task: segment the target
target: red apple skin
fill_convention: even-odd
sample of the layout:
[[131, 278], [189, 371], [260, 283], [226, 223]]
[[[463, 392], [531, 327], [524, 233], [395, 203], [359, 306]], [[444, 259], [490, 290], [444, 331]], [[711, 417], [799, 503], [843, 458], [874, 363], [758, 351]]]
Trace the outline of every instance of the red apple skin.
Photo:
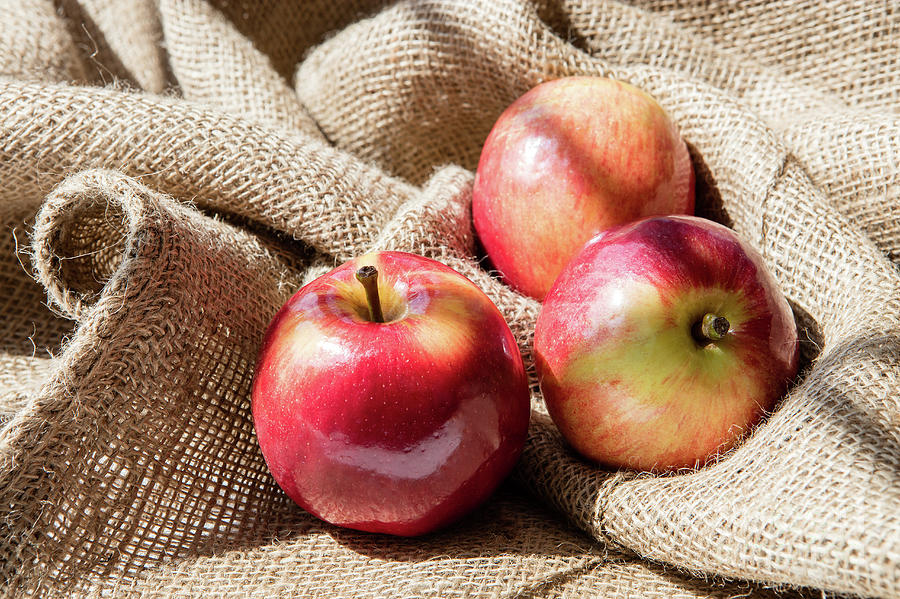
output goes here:
[[[319, 518], [342, 527], [405, 536], [419, 535], [441, 528], [466, 514], [485, 500], [514, 466], [523, 448], [530, 415], [529, 390], [523, 362], [512, 333], [497, 308], [478, 287], [456, 271], [433, 260], [397, 251], [363, 255], [302, 287], [275, 316], [263, 340], [252, 389], [252, 414], [260, 447], [275, 481], [296, 503]], [[365, 292], [354, 273], [363, 265], [375, 265], [386, 323], [371, 322]]]
[[[796, 326], [790, 307], [756, 251], [725, 226], [696, 216], [655, 217], [610, 229], [593, 238], [564, 270], [547, 296], [536, 324], [534, 348], [541, 389], [551, 417], [570, 444], [582, 455], [602, 465], [648, 471], [664, 471], [701, 465], [714, 453], [728, 449], [776, 403], [798, 371], [798, 344]], [[722, 340], [704, 345], [696, 341], [690, 329], [707, 312], [727, 318], [731, 328]]]
[[601, 77], [569, 77], [542, 83], [516, 100], [500, 115], [483, 146], [474, 183], [472, 209], [475, 229], [490, 260], [510, 286], [541, 301], [562, 269], [590, 238], [604, 229], [652, 215], [694, 213], [694, 174], [687, 148], [668, 115], [651, 96], [629, 84]]

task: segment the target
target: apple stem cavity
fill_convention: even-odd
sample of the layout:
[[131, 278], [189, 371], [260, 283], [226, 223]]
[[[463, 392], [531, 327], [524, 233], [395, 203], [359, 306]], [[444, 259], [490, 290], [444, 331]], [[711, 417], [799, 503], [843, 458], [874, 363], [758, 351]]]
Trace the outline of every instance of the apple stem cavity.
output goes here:
[[383, 323], [385, 322], [380, 301], [377, 282], [378, 272], [374, 266], [368, 265], [359, 268], [356, 272], [356, 278], [362, 285], [365, 290], [370, 314], [370, 320], [377, 323]]
[[726, 336], [730, 330], [730, 323], [726, 318], [712, 313], [706, 313], [702, 319], [694, 324], [691, 331], [694, 338], [699, 344], [704, 346], [714, 342], [722, 340]]

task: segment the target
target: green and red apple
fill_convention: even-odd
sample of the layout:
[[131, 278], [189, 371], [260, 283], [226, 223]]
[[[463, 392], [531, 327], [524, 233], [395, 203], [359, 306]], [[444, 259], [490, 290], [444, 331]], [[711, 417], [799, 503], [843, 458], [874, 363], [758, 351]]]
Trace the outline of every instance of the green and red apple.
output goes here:
[[792, 310], [757, 252], [731, 230], [715, 222], [691, 216], [654, 217], [613, 228], [594, 237], [561, 273], [545, 300], [536, 324], [534, 348], [542, 393], [551, 416], [565, 438], [581, 455], [606, 466], [652, 471], [663, 471], [702, 465], [711, 456], [732, 447], [784, 394], [798, 368], [798, 337]]
[[399, 251], [367, 254], [342, 265], [301, 288], [276, 315], [265, 335], [252, 386], [252, 411], [257, 438], [270, 471], [286, 494], [312, 514], [330, 523], [359, 530], [407, 536], [427, 533], [453, 522], [483, 502], [510, 471], [522, 451], [529, 421], [529, 389], [521, 356], [511, 330], [494, 304], [476, 285], [455, 270], [433, 260]]
[[516, 100], [500, 115], [484, 143], [475, 178], [472, 204], [474, 227], [491, 262], [510, 286], [541, 301], [562, 269], [590, 238], [604, 229], [652, 215], [691, 214], [694, 209], [694, 173], [686, 145], [668, 114], [650, 95], [630, 84], [602, 77], [568, 77], [542, 83]]

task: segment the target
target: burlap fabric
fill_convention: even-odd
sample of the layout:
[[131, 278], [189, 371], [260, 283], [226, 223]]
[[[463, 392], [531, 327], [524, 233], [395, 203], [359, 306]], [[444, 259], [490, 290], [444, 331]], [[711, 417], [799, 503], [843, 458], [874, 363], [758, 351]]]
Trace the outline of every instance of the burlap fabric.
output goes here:
[[[892, 2], [797, 0], [792, 2], [640, 0], [630, 3], [577, 0], [266, 2], [4, 0], [0, 2], [0, 330], [0, 587], [6, 596], [494, 596], [703, 597], [900, 596], [900, 72], [900, 12]], [[740, 446], [703, 469], [666, 476], [603, 471], [578, 459], [565, 447], [534, 391], [532, 433], [514, 476], [488, 504], [449, 530], [407, 541], [346, 531], [320, 523], [292, 504], [270, 479], [254, 438], [248, 402], [253, 363], [267, 320], [302, 282], [367, 249], [405, 249], [440, 259], [475, 280], [502, 308], [531, 367], [530, 335], [540, 305], [511, 291], [482, 268], [469, 213], [471, 183], [481, 144], [496, 117], [515, 97], [541, 80], [575, 74], [611, 75], [645, 88], [670, 112], [690, 146], [698, 176], [699, 213], [729, 224], [761, 251], [795, 309], [803, 338], [803, 371], [785, 400]]]

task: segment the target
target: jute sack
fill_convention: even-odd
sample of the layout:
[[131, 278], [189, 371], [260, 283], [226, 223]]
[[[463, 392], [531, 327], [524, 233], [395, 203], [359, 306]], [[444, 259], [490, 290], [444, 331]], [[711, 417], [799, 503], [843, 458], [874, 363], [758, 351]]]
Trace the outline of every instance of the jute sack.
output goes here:
[[[254, 442], [247, 398], [260, 329], [299, 282], [313, 255], [289, 241], [257, 236], [164, 197], [119, 172], [88, 170], [64, 180], [43, 202], [34, 227], [34, 264], [56, 307], [77, 322], [77, 328], [50, 369], [48, 380], [4, 430], [4, 505], [12, 506], [4, 518], [3, 575], [6, 595], [79, 596], [316, 596], [345, 597], [582, 594], [598, 592], [611, 596], [730, 597], [755, 590], [762, 598], [776, 595], [745, 584], [709, 584], [595, 545], [510, 488], [503, 488], [491, 503], [450, 531], [420, 540], [400, 540], [339, 530], [323, 524], [296, 507], [275, 485]], [[445, 179], [442, 190], [457, 187]]]
[[[454, 167], [443, 170], [422, 191], [389, 178], [318, 142], [278, 139], [268, 130], [177, 102], [106, 90], [5, 82], [2, 94], [17, 101], [1, 117], [10, 160], [4, 162], [5, 199], [36, 212], [31, 250], [37, 274], [62, 322], [76, 322], [72, 336], [48, 359], [46, 382], [19, 407], [2, 433], [5, 501], [3, 578], [8, 596], [150, 595], [291, 596], [485, 596], [601, 593], [611, 596], [692, 597], [774, 596], [749, 583], [699, 580], [594, 544], [508, 489], [461, 526], [421, 541], [404, 541], [340, 531], [317, 522], [293, 505], [273, 483], [253, 438], [248, 398], [253, 362], [266, 321], [304, 278], [333, 264], [336, 259], [273, 232], [277, 228], [290, 230], [339, 256], [349, 235], [354, 243], [402, 247], [467, 263], [437, 242], [470, 247], [473, 237], [467, 211], [471, 173]], [[157, 188], [170, 188], [221, 216], [214, 218], [182, 205], [122, 173], [84, 169], [44, 194], [43, 185], [53, 185], [66, 171], [126, 162]], [[22, 272], [11, 247], [6, 269], [20, 277], [14, 297], [35, 286]], [[34, 293], [31, 320], [55, 322]], [[221, 127], [221, 143], [210, 149], [206, 131]], [[175, 125], [189, 132], [170, 146]], [[346, 218], [351, 206], [366, 219]]]
[[[876, 97], [804, 74], [804, 60], [755, 64], [729, 48], [727, 6], [700, 17], [667, 5], [470, 3], [449, 2], [290, 7], [275, 2], [259, 13], [199, 2], [163, 2], [158, 16], [181, 99], [41, 82], [41, 65], [0, 83], [0, 174], [10, 298], [2, 316], [10, 340], [3, 356], [5, 426], [0, 433], [3, 525], [0, 548], [5, 593], [74, 594], [440, 596], [462, 595], [765, 596], [771, 591], [749, 582], [887, 597], [897, 596], [900, 553], [897, 398], [898, 273], [886, 255], [896, 255], [897, 154], [896, 115], [891, 113], [889, 45], [853, 54]], [[247, 397], [255, 352], [268, 317], [297, 285], [337, 263], [368, 249], [406, 249], [441, 259], [473, 279], [498, 303], [516, 333], [527, 363], [537, 303], [514, 293], [480, 268], [468, 211], [471, 174], [481, 141], [500, 110], [520, 92], [543, 79], [577, 73], [611, 74], [646, 88], [670, 111], [690, 144], [698, 171], [701, 212], [730, 224], [760, 249], [793, 303], [804, 334], [805, 371], [789, 397], [739, 448], [704, 470], [665, 477], [604, 472], [574, 458], [550, 423], [536, 391], [530, 440], [514, 479], [594, 538], [580, 536], [508, 488], [461, 526], [427, 539], [402, 542], [340, 531], [319, 524], [290, 504], [269, 479], [253, 439]], [[880, 40], [896, 26], [891, 14], [857, 6], [852, 26]], [[817, 4], [801, 3], [812, 41], [828, 35], [836, 18]], [[300, 62], [294, 82], [302, 113], [283, 82], [293, 57], [326, 34], [333, 36]], [[781, 39], [767, 12], [746, 4], [744, 20]], [[39, 303], [43, 292], [21, 270], [29, 258], [59, 317]], [[65, 35], [42, 64], [83, 64], [83, 57], [62, 63]], [[31, 248], [21, 248], [18, 234], [34, 220]], [[13, 39], [37, 39], [22, 25]], [[817, 41], [820, 60], [835, 49]]]
[[[694, 597], [775, 596], [745, 583], [710, 584], [593, 544], [506, 487], [490, 504], [452, 530], [421, 540], [399, 540], [338, 530], [321, 523], [294, 506], [274, 484], [254, 443], [247, 396], [260, 329], [298, 283], [316, 254], [288, 240], [255, 235], [162, 196], [129, 177], [112, 171], [88, 170], [68, 178], [46, 197], [35, 220], [33, 249], [36, 269], [56, 307], [79, 324], [60, 357], [53, 362], [48, 382], [15, 417], [4, 432], [4, 457], [18, 464], [5, 473], [12, 520], [7, 520], [4, 572], [9, 596], [35, 592], [47, 596], [104, 595], [334, 596], [486, 596], [601, 593], [611, 596]], [[470, 180], [468, 174], [450, 168], [412, 204], [438, 206], [446, 216], [463, 195], [457, 191]]]

